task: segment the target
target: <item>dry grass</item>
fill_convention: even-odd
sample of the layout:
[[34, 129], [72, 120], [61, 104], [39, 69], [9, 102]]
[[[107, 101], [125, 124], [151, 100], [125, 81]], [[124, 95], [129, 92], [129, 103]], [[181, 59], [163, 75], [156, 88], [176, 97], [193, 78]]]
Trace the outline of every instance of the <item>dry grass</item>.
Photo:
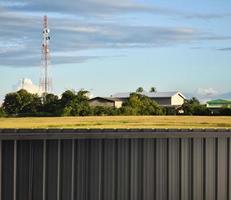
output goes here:
[[186, 116], [104, 116], [102, 117], [65, 117], [43, 118], [0, 118], [0, 128], [231, 128], [231, 117], [220, 117]]

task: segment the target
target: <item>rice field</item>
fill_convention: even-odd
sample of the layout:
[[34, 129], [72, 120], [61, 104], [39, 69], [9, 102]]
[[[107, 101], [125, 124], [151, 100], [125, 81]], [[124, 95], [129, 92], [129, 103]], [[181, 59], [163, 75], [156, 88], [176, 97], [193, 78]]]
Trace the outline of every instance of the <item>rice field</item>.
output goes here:
[[103, 128], [149, 128], [231, 128], [231, 117], [219, 117], [189, 116], [96, 116], [89, 117], [54, 117], [34, 118], [30, 117], [26, 118], [0, 118], [0, 128], [78, 128], [82, 129], [84, 128], [88, 129]]

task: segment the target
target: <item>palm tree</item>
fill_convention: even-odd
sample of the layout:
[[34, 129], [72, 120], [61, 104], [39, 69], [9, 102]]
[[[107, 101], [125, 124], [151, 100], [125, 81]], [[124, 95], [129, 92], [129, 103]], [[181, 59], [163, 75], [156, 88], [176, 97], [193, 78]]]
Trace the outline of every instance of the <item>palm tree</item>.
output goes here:
[[138, 87], [136, 91], [137, 93], [141, 93], [145, 91], [144, 90], [143, 87]]
[[151, 87], [150, 89], [150, 93], [154, 93], [157, 92], [156, 89], [156, 87]]

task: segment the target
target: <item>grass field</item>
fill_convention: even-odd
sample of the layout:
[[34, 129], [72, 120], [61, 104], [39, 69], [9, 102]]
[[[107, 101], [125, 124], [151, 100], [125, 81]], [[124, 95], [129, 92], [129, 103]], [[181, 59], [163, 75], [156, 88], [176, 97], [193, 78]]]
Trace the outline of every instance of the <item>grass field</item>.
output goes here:
[[0, 118], [0, 128], [231, 128], [231, 117], [217, 117], [179, 116], [104, 116], [102, 117], [65, 117], [43, 118]]

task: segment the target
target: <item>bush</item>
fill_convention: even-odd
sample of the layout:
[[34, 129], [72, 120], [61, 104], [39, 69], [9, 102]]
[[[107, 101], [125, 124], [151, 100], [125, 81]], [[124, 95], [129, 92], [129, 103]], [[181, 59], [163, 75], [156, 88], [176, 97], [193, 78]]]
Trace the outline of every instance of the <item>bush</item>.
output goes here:
[[166, 115], [177, 115], [178, 114], [176, 109], [171, 107], [167, 107], [163, 108], [163, 114]]
[[231, 108], [225, 107], [221, 109], [219, 113], [221, 114], [219, 115], [227, 116], [231, 116]]
[[119, 110], [117, 108], [111, 107], [100, 106], [96, 106], [91, 108], [92, 110], [92, 115], [101, 116], [112, 116], [117, 115], [119, 114]]
[[0, 117], [4, 117], [5, 115], [4, 109], [1, 107], [0, 108]]
[[183, 105], [182, 104], [182, 108], [184, 111], [184, 115], [201, 115], [206, 116], [211, 115], [211, 111], [205, 106], [207, 105], [201, 105], [199, 101], [200, 100], [197, 100], [194, 96], [192, 99], [188, 100], [187, 99]]
[[40, 99], [37, 95], [33, 94], [30, 93], [25, 90], [19, 90], [19, 91], [12, 93], [10, 93], [6, 95], [4, 100], [3, 107], [4, 111], [7, 115], [12, 116], [28, 115], [37, 113], [39, 108], [41, 105], [41, 97]]

